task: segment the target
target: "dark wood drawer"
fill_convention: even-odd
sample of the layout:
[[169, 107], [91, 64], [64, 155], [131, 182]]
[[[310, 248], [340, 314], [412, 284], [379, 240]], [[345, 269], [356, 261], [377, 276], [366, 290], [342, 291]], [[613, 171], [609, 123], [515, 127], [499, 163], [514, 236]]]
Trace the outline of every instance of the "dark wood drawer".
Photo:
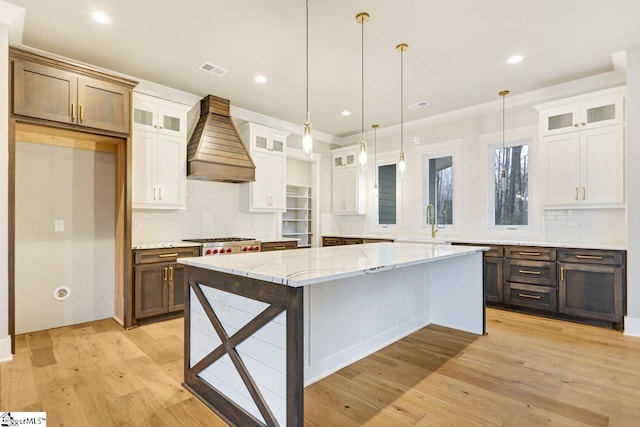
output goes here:
[[[499, 258], [503, 257], [504, 253], [504, 248], [503, 246], [493, 245], [489, 245], [491, 249], [487, 251], [484, 252], [484, 256], [487, 257], [495, 257]], [[486, 245], [480, 245], [480, 244], [476, 246], [488, 246]]]
[[363, 240], [362, 238], [362, 243], [376, 243], [385, 242], [389, 243], [395, 241], [392, 239], [378, 239], [368, 238], [364, 238]]
[[142, 249], [134, 250], [134, 264], [145, 264], [163, 262], [173, 262], [178, 258], [200, 256], [200, 246], [194, 246], [192, 247], [166, 248], [156, 249]]
[[335, 246], [342, 245], [342, 238], [334, 237], [323, 237], [323, 246]]
[[557, 289], [554, 287], [531, 285], [515, 283], [505, 283], [504, 293], [506, 303], [512, 305], [537, 309], [546, 311], [557, 312]]
[[507, 246], [505, 249], [505, 257], [510, 258], [531, 260], [552, 261], [556, 260], [556, 248], [539, 247], [517, 246]]
[[591, 264], [622, 265], [624, 260], [624, 251], [618, 251], [594, 250], [582, 249], [562, 249], [558, 251], [558, 261], [564, 262]]
[[363, 239], [359, 238], [342, 238], [342, 244], [345, 245], [363, 244]]
[[504, 266], [505, 274], [505, 281], [510, 282], [525, 283], [529, 284], [549, 286], [557, 286], [556, 277], [556, 263], [545, 261], [532, 261], [506, 258]]
[[297, 241], [293, 240], [295, 241], [291, 241], [271, 242], [261, 243], [261, 251], [263, 252], [283, 250], [298, 249]]

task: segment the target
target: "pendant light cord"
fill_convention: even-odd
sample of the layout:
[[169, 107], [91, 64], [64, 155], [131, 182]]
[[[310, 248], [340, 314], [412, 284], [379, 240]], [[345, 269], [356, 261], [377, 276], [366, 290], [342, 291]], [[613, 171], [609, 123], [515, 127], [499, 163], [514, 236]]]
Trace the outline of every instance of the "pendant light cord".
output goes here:
[[362, 115], [361, 120], [361, 134], [362, 132], [361, 138], [364, 142], [365, 139], [364, 136], [364, 29], [365, 19], [363, 16], [361, 24], [362, 28], [361, 29], [361, 111]]
[[309, 109], [309, 2], [310, 1], [306, 0], [306, 112], [308, 117]]
[[[377, 169], [377, 125], [373, 126], [374, 130], [374, 168]], [[377, 174], [377, 170], [374, 170], [375, 184], [375, 188], [377, 188], [378, 178]]]
[[403, 122], [404, 122], [403, 118], [404, 114], [403, 103], [403, 57], [404, 51], [402, 48], [400, 52], [401, 56], [401, 80], [400, 84], [401, 88], [401, 138], [401, 153], [403, 153], [404, 152], [403, 145], [404, 140], [403, 135]]
[[502, 95], [502, 138], [503, 152], [503, 156], [505, 153], [505, 99], [506, 95]]

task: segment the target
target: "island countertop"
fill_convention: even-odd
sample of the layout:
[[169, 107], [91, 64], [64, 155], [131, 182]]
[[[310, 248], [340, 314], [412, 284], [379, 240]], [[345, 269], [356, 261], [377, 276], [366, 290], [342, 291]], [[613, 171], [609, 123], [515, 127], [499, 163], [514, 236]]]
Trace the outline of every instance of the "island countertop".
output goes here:
[[488, 247], [441, 245], [406, 243], [374, 243], [363, 245], [353, 245], [300, 249], [288, 251], [279, 251], [219, 256], [207, 256], [177, 259], [179, 263], [187, 265], [275, 283], [293, 287], [297, 287], [402, 267], [406, 267], [481, 252], [489, 249]]

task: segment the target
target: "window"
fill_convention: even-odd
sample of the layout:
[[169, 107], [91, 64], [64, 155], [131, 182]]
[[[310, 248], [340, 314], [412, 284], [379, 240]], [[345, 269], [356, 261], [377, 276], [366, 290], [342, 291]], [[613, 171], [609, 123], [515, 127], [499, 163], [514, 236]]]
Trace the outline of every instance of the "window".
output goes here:
[[378, 166], [378, 225], [396, 225], [397, 199], [396, 182], [397, 184], [396, 164], [391, 164], [387, 165]]
[[453, 225], [453, 156], [446, 156], [444, 157], [432, 158], [428, 159], [428, 170], [427, 174], [428, 194], [428, 204], [435, 206], [436, 218], [436, 224], [441, 225]]
[[529, 144], [524, 144], [494, 148], [492, 152], [493, 162], [494, 224], [498, 226], [525, 226], [529, 224], [529, 213], [528, 209], [529, 193]]

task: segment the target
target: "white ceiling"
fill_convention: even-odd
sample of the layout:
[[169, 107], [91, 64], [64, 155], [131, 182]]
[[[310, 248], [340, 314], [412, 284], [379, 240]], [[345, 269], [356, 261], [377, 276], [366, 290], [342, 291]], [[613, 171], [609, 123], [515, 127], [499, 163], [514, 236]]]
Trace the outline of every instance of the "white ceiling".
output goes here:
[[[354, 15], [365, 10], [372, 18], [365, 26], [365, 127], [378, 122], [383, 128], [400, 122], [400, 55], [394, 48], [401, 41], [410, 44], [404, 60], [405, 106], [427, 99], [432, 105], [419, 110], [405, 110], [405, 122], [498, 99], [497, 91], [510, 88], [512, 95], [613, 70], [611, 54], [640, 44], [640, 1], [636, 0], [353, 0], [310, 0], [310, 109], [313, 128], [341, 137], [360, 132], [361, 28]], [[198, 95], [212, 94], [230, 99], [233, 105], [295, 123], [303, 123], [305, 112], [305, 0], [93, 0], [7, 0], [27, 9], [22, 44]], [[114, 21], [104, 27], [93, 22], [87, 14], [95, 8], [107, 12]], [[230, 70], [221, 78], [197, 69], [205, 60]], [[515, 65], [504, 64], [513, 53], [526, 56], [523, 62]], [[252, 81], [258, 73], [267, 77], [267, 83], [261, 86]], [[354, 113], [346, 118], [339, 115], [344, 108]]]

